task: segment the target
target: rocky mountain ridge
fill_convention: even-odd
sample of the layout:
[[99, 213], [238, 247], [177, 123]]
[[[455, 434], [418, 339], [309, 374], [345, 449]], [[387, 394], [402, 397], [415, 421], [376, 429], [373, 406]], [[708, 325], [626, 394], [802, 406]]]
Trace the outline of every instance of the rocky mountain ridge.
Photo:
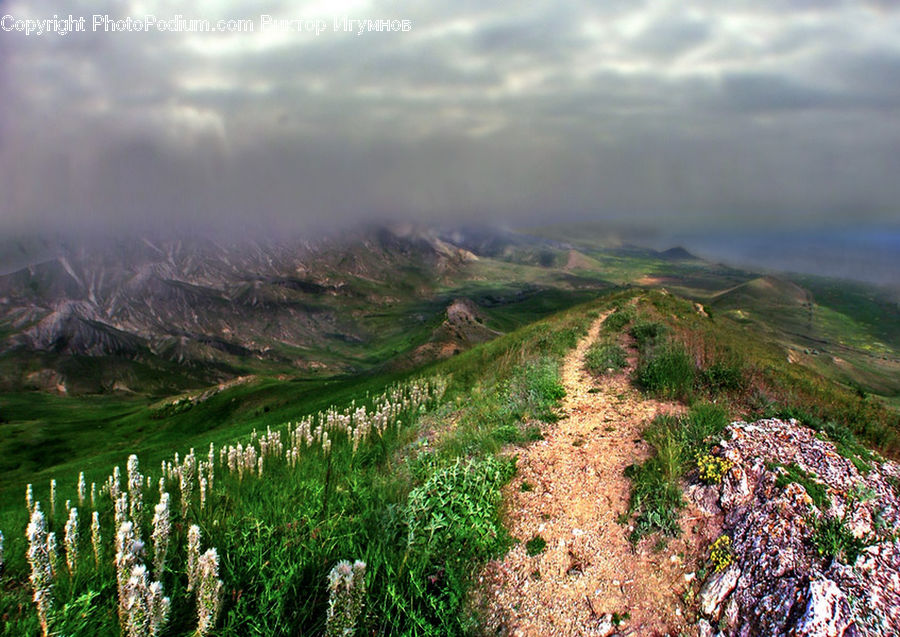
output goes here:
[[[0, 353], [33, 352], [52, 356], [113, 357], [151, 363], [158, 359], [175, 364], [229, 363], [248, 359], [302, 368], [306, 359], [319, 361], [322, 357], [303, 354], [369, 338], [357, 314], [385, 305], [426, 295], [434, 284], [476, 256], [426, 231], [408, 226], [370, 228], [338, 237], [309, 241], [223, 243], [204, 239], [157, 241], [138, 237], [94, 246], [87, 244], [46, 245], [33, 251], [36, 260], [0, 277]], [[27, 247], [16, 258], [27, 259]]]

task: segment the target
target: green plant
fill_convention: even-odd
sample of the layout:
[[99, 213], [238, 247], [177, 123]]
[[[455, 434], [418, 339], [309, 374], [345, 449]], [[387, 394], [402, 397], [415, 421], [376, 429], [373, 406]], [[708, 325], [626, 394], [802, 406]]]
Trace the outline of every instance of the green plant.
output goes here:
[[585, 366], [591, 373], [600, 374], [621, 369], [627, 365], [626, 352], [621, 347], [614, 343], [598, 343], [593, 344], [589, 349], [585, 356]]
[[845, 523], [845, 519], [827, 515], [823, 515], [809, 520], [812, 531], [810, 539], [818, 554], [831, 560], [835, 559], [849, 565], [853, 565], [863, 550], [874, 543], [875, 539], [871, 536], [858, 537], [853, 534]]
[[673, 537], [679, 533], [678, 517], [683, 504], [680, 481], [684, 474], [692, 467], [696, 457], [707, 450], [710, 438], [719, 435], [727, 423], [727, 414], [721, 407], [711, 404], [701, 403], [694, 406], [689, 413], [681, 417], [662, 415], [656, 418], [644, 431], [645, 440], [655, 449], [655, 454], [643, 463], [629, 466], [625, 474], [631, 481], [631, 491], [628, 509], [619, 520], [624, 523], [632, 514], [636, 515], [630, 539], [635, 542], [647, 535], [657, 532]]
[[526, 543], [526, 551], [529, 556], [535, 556], [541, 553], [546, 547], [546, 541], [541, 536], [536, 534]]
[[622, 613], [614, 612], [612, 615], [611, 620], [614, 626], [620, 627], [627, 621], [631, 618], [629, 610]]
[[732, 539], [727, 535], [723, 535], [714, 541], [710, 548], [710, 562], [713, 564], [715, 572], [720, 572], [732, 564], [734, 560], [734, 555], [732, 545]]
[[465, 462], [459, 460], [452, 465], [438, 470], [420, 487], [415, 488], [409, 495], [404, 512], [408, 533], [408, 545], [418, 549], [428, 556], [462, 552], [477, 557], [489, 557], [505, 543], [505, 532], [499, 519], [500, 488], [515, 472], [515, 461], [489, 456], [482, 459]]
[[639, 384], [648, 392], [668, 398], [672, 398], [684, 400], [689, 397], [693, 390], [696, 373], [696, 369], [686, 350], [682, 344], [672, 342], [662, 344], [642, 353], [636, 374]]
[[630, 335], [635, 339], [637, 346], [641, 349], [654, 344], [666, 334], [668, 330], [664, 324], [656, 322], [640, 319], [633, 325], [629, 331]]
[[620, 306], [605, 319], [603, 326], [605, 330], [611, 332], [619, 332], [627, 324], [634, 320], [635, 312], [633, 308], [629, 306]]
[[823, 484], [816, 480], [815, 476], [804, 470], [795, 463], [785, 465], [774, 463], [768, 463], [767, 468], [771, 471], [778, 471], [778, 476], [776, 479], [776, 487], [783, 488], [788, 484], [793, 482], [803, 487], [815, 505], [822, 510], [827, 509], [830, 505], [831, 501], [826, 488]]
[[706, 388], [714, 392], [725, 391], [739, 391], [743, 389], [746, 383], [745, 373], [743, 364], [736, 357], [731, 360], [721, 360], [715, 362], [699, 372], [699, 380]]
[[726, 459], [708, 454], [704, 454], [697, 457], [697, 466], [700, 479], [707, 484], [719, 484], [730, 469], [734, 466], [732, 462]]

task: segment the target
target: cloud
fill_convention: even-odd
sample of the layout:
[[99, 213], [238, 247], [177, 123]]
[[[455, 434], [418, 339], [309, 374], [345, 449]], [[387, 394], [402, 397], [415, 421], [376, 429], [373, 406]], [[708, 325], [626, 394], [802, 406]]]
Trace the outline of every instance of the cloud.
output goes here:
[[636, 218], [644, 222], [674, 225], [747, 222], [760, 219], [817, 223], [853, 216], [874, 221], [896, 219], [900, 162], [900, 46], [896, 41], [900, 13], [892, 3], [750, 1], [681, 3], [571, 0], [528, 4], [464, 2], [411, 6], [374, 2], [270, 4], [264, 11], [286, 18], [411, 19], [412, 30], [398, 33], [261, 33], [257, 2], [201, 2], [189, 10], [179, 3], [148, 0], [62, 5], [50, 0], [7, 2], [3, 14], [44, 19], [54, 14], [144, 16], [254, 20], [255, 33], [77, 33], [62, 37], [0, 32], [0, 167], [6, 183], [0, 196], [0, 233], [27, 228], [111, 228], [121, 230], [235, 228], [241, 230], [346, 222], [371, 216], [523, 222], [567, 218]]

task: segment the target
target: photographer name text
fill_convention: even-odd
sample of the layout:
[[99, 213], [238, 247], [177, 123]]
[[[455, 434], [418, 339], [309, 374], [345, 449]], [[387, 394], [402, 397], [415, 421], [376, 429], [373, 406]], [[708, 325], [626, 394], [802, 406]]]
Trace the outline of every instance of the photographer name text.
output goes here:
[[340, 33], [360, 36], [370, 33], [408, 32], [412, 30], [411, 19], [385, 18], [357, 18], [345, 16], [338, 16], [331, 19], [298, 17], [288, 18], [263, 14], [254, 18], [217, 20], [189, 18], [179, 14], [174, 16], [164, 17], [148, 14], [141, 16], [114, 17], [107, 14], [94, 14], [90, 16], [57, 15], [45, 18], [22, 18], [7, 14], [0, 17], [0, 32], [19, 33], [29, 36], [64, 36], [74, 33], [136, 33], [157, 32], [180, 33], [295, 33], [319, 36], [330, 33]]

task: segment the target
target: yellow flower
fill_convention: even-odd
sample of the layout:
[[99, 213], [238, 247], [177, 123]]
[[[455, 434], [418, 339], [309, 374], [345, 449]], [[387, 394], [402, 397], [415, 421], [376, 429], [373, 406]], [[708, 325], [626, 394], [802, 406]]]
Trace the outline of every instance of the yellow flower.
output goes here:
[[700, 479], [707, 484], [716, 484], [720, 483], [729, 470], [734, 466], [732, 462], [724, 458], [720, 458], [709, 454], [705, 454], [697, 458], [697, 466]]
[[710, 560], [714, 566], [716, 572], [723, 570], [732, 564], [734, 559], [734, 555], [732, 549], [732, 541], [730, 537], [726, 535], [722, 535], [711, 545], [710, 552]]

